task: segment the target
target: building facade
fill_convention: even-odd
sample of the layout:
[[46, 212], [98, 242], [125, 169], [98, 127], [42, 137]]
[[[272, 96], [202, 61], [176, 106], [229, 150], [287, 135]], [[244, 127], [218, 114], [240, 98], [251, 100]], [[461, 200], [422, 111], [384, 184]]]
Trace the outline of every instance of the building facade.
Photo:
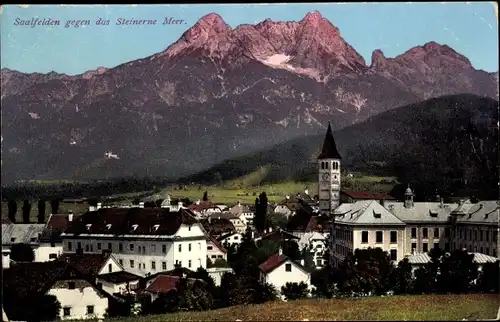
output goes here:
[[340, 202], [341, 176], [341, 157], [337, 150], [333, 136], [331, 127], [329, 123], [327, 132], [320, 155], [318, 157], [318, 179], [319, 183], [318, 185], [319, 207], [320, 214], [329, 215], [339, 206]]

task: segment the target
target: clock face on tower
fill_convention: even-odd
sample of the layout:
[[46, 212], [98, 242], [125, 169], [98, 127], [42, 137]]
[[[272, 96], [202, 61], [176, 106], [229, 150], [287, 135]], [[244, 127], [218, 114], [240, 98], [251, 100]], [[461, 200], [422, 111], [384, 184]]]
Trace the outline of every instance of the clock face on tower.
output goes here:
[[329, 180], [330, 177], [328, 173], [324, 173], [322, 176], [322, 179], [325, 181]]

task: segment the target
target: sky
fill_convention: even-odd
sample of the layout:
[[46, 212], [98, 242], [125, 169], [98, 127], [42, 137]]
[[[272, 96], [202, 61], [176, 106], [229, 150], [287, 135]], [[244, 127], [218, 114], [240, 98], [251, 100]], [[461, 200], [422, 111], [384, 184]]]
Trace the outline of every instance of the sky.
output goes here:
[[[417, 45], [422, 45], [430, 41], [446, 44], [467, 57], [475, 68], [491, 72], [498, 71], [498, 20], [494, 3], [488, 2], [456, 3], [367, 3], [247, 4], [242, 5], [234, 4], [225, 5], [207, 4], [171, 5], [6, 5], [1, 7], [0, 20], [1, 67], [28, 73], [34, 72], [47, 73], [53, 71], [70, 75], [79, 74], [102, 67], [111, 68], [126, 62], [146, 57], [164, 50], [206, 14], [214, 12], [219, 14], [227, 24], [234, 28], [241, 24], [258, 23], [268, 18], [275, 21], [299, 21], [309, 12], [316, 10], [338, 27], [343, 38], [363, 56], [367, 64], [371, 64], [371, 54], [376, 49], [381, 49], [387, 57], [394, 57]], [[25, 20], [49, 18], [60, 20], [61, 26], [27, 26], [15, 25], [16, 19]], [[117, 18], [134, 19], [157, 19], [158, 25], [126, 26], [116, 24]], [[70, 20], [91, 20], [90, 26], [65, 27], [65, 23]], [[166, 16], [184, 20], [182, 25], [162, 25]], [[98, 18], [110, 21], [109, 25], [95, 25]]]

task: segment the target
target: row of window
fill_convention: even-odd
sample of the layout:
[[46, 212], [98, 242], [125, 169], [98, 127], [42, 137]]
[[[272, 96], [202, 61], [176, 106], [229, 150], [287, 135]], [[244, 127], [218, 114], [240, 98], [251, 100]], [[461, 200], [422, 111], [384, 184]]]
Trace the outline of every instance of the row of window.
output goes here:
[[[340, 254], [344, 256], [345, 256], [353, 251], [349, 248], [341, 245], [336, 245], [336, 254]], [[396, 261], [397, 259], [397, 249], [390, 249], [389, 254], [390, 252], [390, 257], [392, 261]]]
[[[320, 163], [320, 168], [324, 170], [325, 169], [329, 169], [330, 167], [330, 162], [326, 162], [324, 161]], [[334, 170], [338, 170], [340, 165], [339, 162], [332, 162], [332, 169]]]
[[479, 241], [493, 242], [497, 242], [498, 233], [497, 231], [493, 231], [491, 235], [489, 230], [482, 230], [470, 228], [459, 228], [458, 230], [458, 234], [460, 239]]
[[[480, 246], [481, 247], [476, 246], [475, 245], [473, 249], [473, 245], [469, 244], [470, 245], [462, 244], [458, 244], [458, 248], [456, 249], [464, 249], [464, 248], [468, 250], [468, 252], [477, 252], [491, 256], [495, 257], [497, 256], [497, 252], [495, 248], [494, 247], [490, 249], [490, 247], [486, 247]], [[491, 254], [490, 252], [491, 249]]]
[[[421, 237], [425, 239], [425, 238], [429, 238], [429, 230], [427, 227], [423, 227], [421, 230]], [[440, 229], [436, 227], [437, 228], [433, 228], [433, 238], [439, 238], [440, 236]], [[411, 227], [411, 238], [417, 238], [417, 228], [413, 227], [412, 229]], [[449, 238], [450, 233], [450, 229], [449, 228], [445, 228], [445, 237], [448, 238]]]
[[344, 229], [341, 229], [337, 228], [335, 232], [335, 234], [336, 238], [342, 240], [352, 242], [352, 231]]
[[[63, 310], [63, 316], [67, 317], [71, 316], [71, 312], [72, 308], [70, 307], [64, 307]], [[87, 305], [87, 315], [93, 315], [95, 310], [93, 305], [89, 305], [88, 307]]]
[[[378, 243], [383, 243], [384, 241], [383, 235], [383, 231], [376, 231], [375, 234], [376, 239], [375, 242]], [[361, 243], [368, 243], [369, 237], [369, 231], [362, 231], [361, 234]], [[390, 243], [393, 244], [397, 243], [397, 231], [390, 231]]]
[[[94, 252], [93, 244], [85, 244], [85, 252]], [[146, 254], [146, 246], [139, 245], [137, 248], [137, 253], [141, 253]], [[130, 252], [135, 252], [135, 245], [132, 243], [130, 243], [128, 248]], [[167, 253], [167, 245], [162, 243], [162, 253], [165, 254]], [[123, 243], [118, 243], [118, 251], [123, 252], [124, 250]], [[67, 245], [68, 245], [68, 251], [73, 251], [73, 244], [70, 240]], [[103, 245], [100, 241], [97, 244], [97, 250], [99, 251], [103, 249]], [[154, 253], [156, 252], [156, 244], [151, 244], [151, 252]], [[107, 243], [107, 250], [113, 251], [112, 243]], [[77, 242], [77, 246], [76, 249], [82, 249], [82, 242]], [[192, 251], [192, 245], [190, 242], [188, 245], [188, 252]], [[182, 252], [182, 244], [178, 244], [178, 252]], [[201, 250], [201, 243], [197, 243], [200, 250]]]
[[[162, 271], [166, 271], [167, 269], [167, 264], [166, 260], [161, 262], [162, 267]], [[138, 268], [141, 269], [146, 269], [146, 264], [144, 263], [138, 263]], [[133, 260], [129, 260], [129, 264], [130, 268], [135, 268], [135, 261]], [[151, 270], [156, 270], [156, 261], [151, 261]], [[192, 268], [192, 261], [188, 259], [188, 268]], [[178, 265], [182, 266], [182, 261], [176, 260], [176, 265]], [[123, 259], [119, 259], [119, 263], [123, 268]], [[199, 258], [199, 266], [201, 266], [201, 261]], [[222, 256], [219, 257], [222, 258]]]
[[[422, 245], [421, 252], [428, 252], [429, 250], [429, 243], [425, 242], [423, 242]], [[411, 248], [412, 252], [417, 251], [417, 243], [413, 242], [412, 244], [411, 242]], [[444, 246], [444, 250], [448, 252], [449, 250], [450, 252], [450, 245], [449, 243], [445, 243]], [[440, 248], [439, 243], [440, 242], [434, 242], [433, 244], [433, 248]]]

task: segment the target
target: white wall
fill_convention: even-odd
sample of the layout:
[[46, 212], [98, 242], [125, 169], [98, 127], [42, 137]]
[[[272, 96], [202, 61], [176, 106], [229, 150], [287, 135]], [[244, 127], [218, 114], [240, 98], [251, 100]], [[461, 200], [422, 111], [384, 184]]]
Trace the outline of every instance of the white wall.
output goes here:
[[243, 237], [243, 235], [239, 233], [236, 233], [220, 241], [221, 244], [225, 245], [226, 243], [229, 245], [237, 245], [241, 244]]
[[220, 286], [222, 277], [225, 273], [233, 273], [233, 269], [231, 268], [207, 268], [207, 271], [210, 277], [213, 279], [216, 286]]
[[[311, 282], [311, 278], [309, 273], [307, 273], [298, 267], [296, 264], [289, 260], [288, 260], [274, 270], [267, 274], [263, 274], [264, 282], [272, 284], [278, 292], [281, 292], [281, 287], [285, 285], [287, 282], [296, 283], [305, 282], [310, 288]], [[293, 264], [290, 272], [286, 272], [286, 264]]]
[[123, 271], [122, 267], [118, 265], [120, 263], [118, 263], [111, 257], [109, 257], [105, 264], [102, 268], [98, 275], [106, 274], [110, 273]]
[[[127, 287], [127, 282], [119, 283], [115, 284], [101, 279], [97, 278], [97, 283], [101, 283], [103, 290], [110, 294], [119, 293], [121, 293], [128, 290]], [[134, 285], [135, 287], [138, 285], [138, 281], [134, 282], [134, 281], [130, 282], [129, 283], [129, 289], [134, 289]]]
[[8, 269], [10, 266], [10, 251], [3, 251], [2, 254], [2, 268], [4, 269]]
[[34, 261], [37, 262], [45, 262], [50, 261], [56, 259], [50, 259], [50, 254], [55, 254], [58, 258], [63, 252], [63, 244], [61, 243], [55, 243], [53, 248], [50, 243], [43, 243], [33, 249], [35, 258]]
[[216, 246], [215, 246], [213, 242], [209, 241], [207, 241], [207, 255], [213, 263], [217, 258], [221, 258], [227, 261], [227, 254], [223, 252]]
[[[61, 305], [60, 316], [62, 320], [74, 319], [103, 318], [107, 308], [108, 308], [108, 298], [97, 292], [95, 288], [91, 286], [88, 282], [81, 280], [75, 280], [77, 287], [74, 289], [67, 288], [68, 281], [58, 281], [47, 294], [56, 296]], [[64, 316], [64, 307], [71, 307], [71, 315], [67, 317]], [[90, 316], [87, 313], [87, 306], [94, 306], [94, 315]], [[83, 286], [81, 288], [77, 286]]]

